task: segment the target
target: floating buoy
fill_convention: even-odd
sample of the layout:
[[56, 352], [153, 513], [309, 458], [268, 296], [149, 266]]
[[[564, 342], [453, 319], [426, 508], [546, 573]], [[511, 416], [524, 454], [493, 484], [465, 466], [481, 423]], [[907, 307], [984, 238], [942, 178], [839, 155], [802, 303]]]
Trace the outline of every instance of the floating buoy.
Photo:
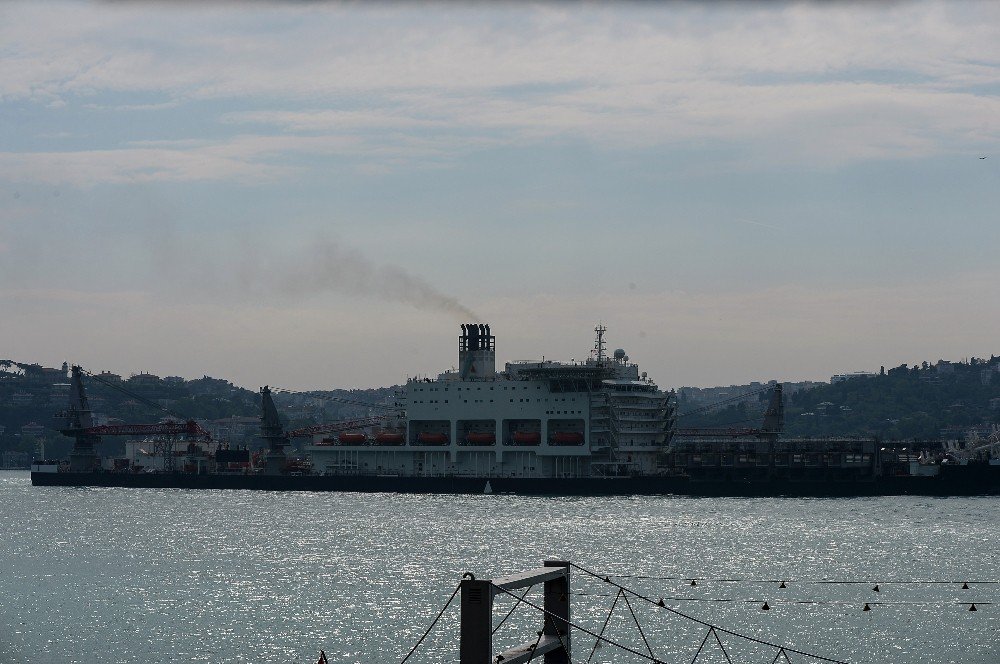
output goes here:
[[692, 579], [690, 583], [690, 586], [697, 586], [696, 580]]
[[870, 611], [871, 609], [868, 603], [865, 603], [863, 609], [861, 610], [866, 611]]
[[782, 589], [787, 588], [787, 587], [784, 581], [782, 581], [778, 587]]
[[657, 606], [661, 607], [665, 607], [665, 604], [663, 598], [660, 598], [658, 604], [657, 602]]
[[877, 584], [871, 589], [875, 592], [880, 592], [880, 589], [878, 584]]
[[972, 603], [970, 606], [969, 611], [978, 611], [977, 607], [976, 607], [975, 603]]
[[962, 587], [963, 590], [968, 590], [969, 588], [968, 584], [969, 583], [965, 582]]
[[770, 610], [770, 608], [767, 602], [765, 600], [765, 602], [761, 608], [761, 610], [766, 611]]
[[607, 576], [603, 579], [605, 583], [610, 583], [611, 581], [609, 577]]
[[492, 489], [490, 481], [488, 480], [484, 488], [484, 494], [492, 494]]

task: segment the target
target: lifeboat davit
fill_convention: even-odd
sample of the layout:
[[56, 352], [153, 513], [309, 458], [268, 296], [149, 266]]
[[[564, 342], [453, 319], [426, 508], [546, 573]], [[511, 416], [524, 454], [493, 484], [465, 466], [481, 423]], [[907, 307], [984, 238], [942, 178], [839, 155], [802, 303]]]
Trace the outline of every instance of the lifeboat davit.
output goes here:
[[512, 438], [515, 445], [536, 445], [540, 443], [540, 434], [536, 431], [515, 431]]
[[469, 432], [466, 436], [466, 443], [473, 445], [491, 445], [495, 444], [495, 434], [491, 432]]
[[448, 435], [444, 433], [437, 433], [423, 432], [418, 435], [418, 443], [426, 445], [444, 445], [448, 443]]
[[376, 444], [383, 445], [403, 445], [405, 440], [403, 433], [381, 432], [375, 435], [375, 440]]
[[337, 436], [341, 445], [353, 445], [362, 444], [367, 441], [367, 436], [363, 433], [342, 433]]
[[552, 443], [558, 445], [579, 445], [583, 443], [584, 438], [582, 432], [570, 431], [555, 431], [552, 438]]

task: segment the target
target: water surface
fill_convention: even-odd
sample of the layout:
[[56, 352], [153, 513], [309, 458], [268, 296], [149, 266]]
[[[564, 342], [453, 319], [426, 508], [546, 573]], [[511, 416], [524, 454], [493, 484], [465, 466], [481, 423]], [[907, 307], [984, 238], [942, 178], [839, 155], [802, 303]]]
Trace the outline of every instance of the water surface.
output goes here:
[[[658, 497], [566, 498], [31, 487], [26, 472], [0, 472], [0, 662], [139, 662], [313, 662], [322, 648], [333, 662], [398, 663], [468, 570], [487, 578], [537, 566], [544, 558], [566, 558], [603, 573], [635, 574], [675, 579], [621, 579], [622, 583], [695, 617], [740, 633], [857, 664], [934, 662], [991, 663], [1000, 661], [1000, 604], [999, 580], [1000, 499], [895, 497], [844, 499], [749, 499]], [[690, 662], [707, 629], [638, 603], [635, 610], [655, 655], [666, 662]], [[613, 588], [573, 572], [573, 619], [598, 631], [614, 598]], [[457, 662], [457, 606], [409, 662]], [[522, 607], [496, 636], [498, 648], [527, 640], [541, 624], [541, 617]], [[644, 653], [646, 649], [627, 609], [619, 606], [607, 627], [610, 636]], [[733, 662], [770, 662], [777, 652], [722, 635]], [[607, 647], [597, 650], [593, 662], [641, 662]], [[574, 661], [585, 661], [594, 640], [576, 635]], [[718, 648], [706, 652], [698, 662], [725, 662]], [[892, 583], [917, 580], [973, 582], [967, 591], [957, 583]], [[510, 602], [497, 607], [498, 622]], [[826, 584], [823, 579], [865, 583]], [[789, 579], [786, 590], [773, 581]], [[816, 661], [792, 655], [792, 662]], [[867, 582], [880, 582], [879, 594]]]

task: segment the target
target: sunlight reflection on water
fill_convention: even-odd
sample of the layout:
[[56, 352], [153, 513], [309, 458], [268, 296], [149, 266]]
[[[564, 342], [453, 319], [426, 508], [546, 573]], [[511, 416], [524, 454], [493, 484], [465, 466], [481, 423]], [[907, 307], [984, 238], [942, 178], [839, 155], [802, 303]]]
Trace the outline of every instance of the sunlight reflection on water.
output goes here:
[[[565, 557], [597, 571], [679, 577], [675, 580], [631, 579], [624, 583], [652, 597], [740, 600], [721, 602], [670, 600], [667, 605], [736, 631], [858, 664], [880, 662], [996, 662], [1000, 657], [1000, 605], [982, 603], [974, 614], [961, 601], [997, 602], [1000, 585], [886, 584], [905, 579], [997, 580], [996, 551], [1000, 504], [997, 498], [705, 499], [666, 497], [573, 498], [104, 489], [31, 487], [26, 472], [0, 472], [0, 512], [4, 525], [0, 542], [0, 662], [92, 662], [183, 661], [314, 662], [321, 647], [333, 662], [398, 663], [468, 569], [488, 578], [536, 566], [546, 557]], [[691, 661], [705, 628], [641, 607], [640, 619], [656, 655], [666, 661]], [[574, 619], [597, 631], [614, 597], [608, 587], [574, 571]], [[412, 662], [457, 662], [457, 611], [451, 611]], [[537, 628], [538, 618], [517, 611], [496, 639], [501, 647], [522, 641]], [[770, 661], [776, 652], [722, 637], [734, 661]], [[645, 649], [627, 611], [613, 616], [608, 632], [639, 650]], [[882, 581], [878, 595], [868, 585], [804, 583], [824, 579]], [[602, 647], [594, 662], [638, 662]], [[589, 655], [593, 640], [575, 639], [577, 657]], [[739, 582], [703, 581], [692, 588], [686, 578], [745, 579]], [[749, 579], [791, 579], [787, 589]], [[889, 602], [862, 613], [864, 602]], [[498, 618], [511, 605], [498, 599]]]

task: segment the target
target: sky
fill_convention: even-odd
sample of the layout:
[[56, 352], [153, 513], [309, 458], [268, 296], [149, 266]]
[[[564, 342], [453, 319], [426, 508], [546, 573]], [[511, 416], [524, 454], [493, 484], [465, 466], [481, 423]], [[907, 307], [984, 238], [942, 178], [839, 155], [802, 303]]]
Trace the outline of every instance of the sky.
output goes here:
[[1000, 2], [778, 3], [96, 3], [0, 2], [0, 358], [56, 365], [67, 359], [93, 371], [227, 377], [242, 386], [323, 389], [390, 385], [455, 366], [461, 322], [487, 321], [497, 336], [498, 360], [586, 358], [598, 323], [606, 324], [609, 349], [621, 347], [663, 387], [728, 385], [758, 380], [827, 380], [833, 374], [1000, 352]]

